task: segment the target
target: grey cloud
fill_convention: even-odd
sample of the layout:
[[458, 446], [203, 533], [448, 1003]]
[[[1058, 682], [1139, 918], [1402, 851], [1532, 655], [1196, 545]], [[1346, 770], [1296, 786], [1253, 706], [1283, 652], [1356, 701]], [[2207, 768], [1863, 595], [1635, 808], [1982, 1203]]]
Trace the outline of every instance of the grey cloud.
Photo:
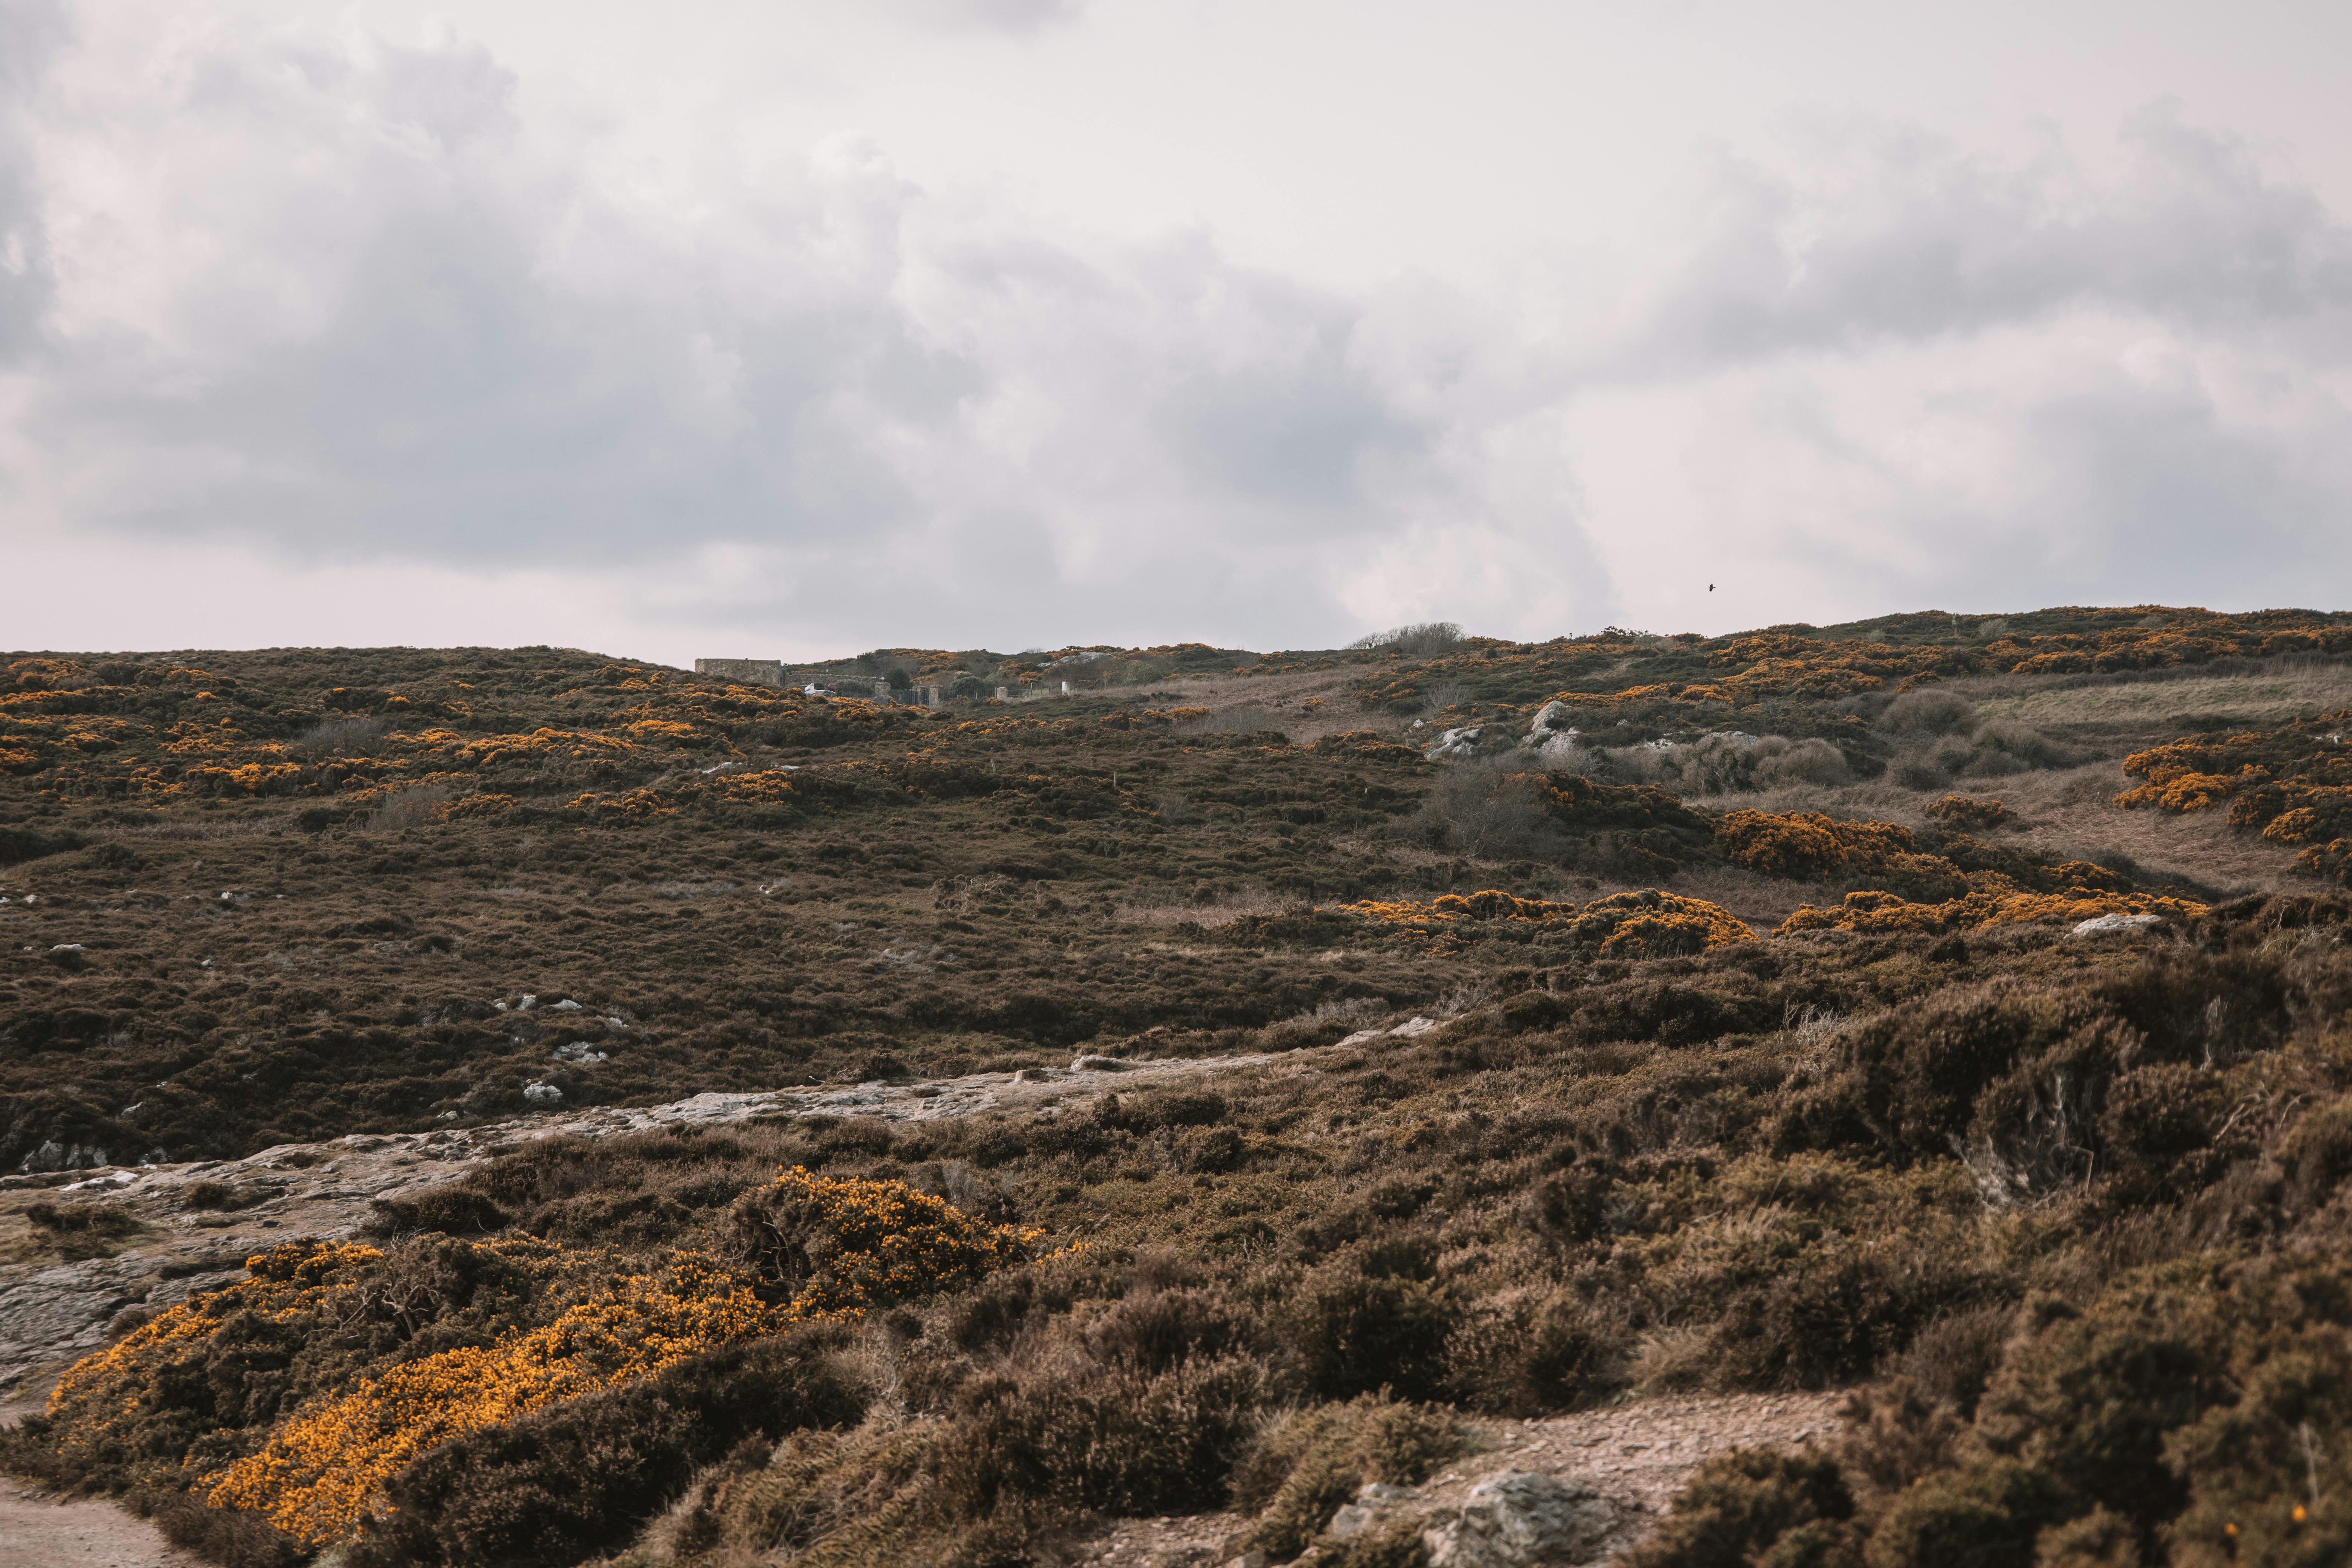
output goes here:
[[[148, 530], [256, 534], [298, 554], [398, 553], [467, 561], [560, 556], [575, 563], [667, 552], [691, 542], [773, 535], [798, 539], [885, 529], [911, 516], [913, 501], [873, 451], [851, 400], [886, 418], [936, 420], [975, 379], [971, 366], [919, 349], [878, 300], [741, 319], [695, 297], [593, 299], [551, 285], [502, 213], [463, 203], [383, 217], [322, 329], [196, 384], [124, 361], [41, 410], [52, 440], [100, 439], [152, 453], [218, 454], [226, 473], [204, 489], [114, 513], [115, 524]], [[706, 340], [730, 350], [730, 384], [713, 391], [693, 349]]]
[[885, 0], [889, 10], [898, 16], [915, 25], [951, 31], [988, 32], [1026, 36], [1076, 21], [1086, 9], [1087, 0]]
[[23, 108], [33, 99], [50, 63], [69, 35], [61, 8], [50, 0], [0, 0], [0, 365], [23, 358], [36, 344], [55, 293], [55, 280]]
[[1853, 182], [1824, 192], [1751, 166], [1726, 163], [1719, 177], [1715, 224], [1641, 332], [1612, 360], [1605, 374], [1644, 377], [1885, 339], [1918, 340], [2035, 321], [2069, 308], [2104, 305], [2207, 326], [2294, 321], [2352, 307], [2352, 236], [2308, 190], [2269, 180], [2235, 139], [2188, 124], [2174, 105], [2156, 104], [2122, 128], [2127, 166], [2119, 179], [2096, 181], [2056, 145], [2021, 163], [2002, 163], [1912, 132], [1849, 138], [1824, 153], [1823, 163], [1855, 162], [1863, 171]]
[[1426, 458], [1430, 433], [1404, 416], [1347, 359], [1348, 321], [1330, 311], [1293, 359], [1231, 367], [1202, 366], [1182, 376], [1160, 400], [1159, 420], [1193, 482], [1222, 497], [1279, 503], [1323, 514], [1344, 527], [1360, 524], [1376, 473]]
[[[250, 58], [197, 74], [200, 100], [187, 109], [344, 163], [348, 180], [305, 187], [298, 221], [316, 246], [326, 307], [310, 324], [214, 322], [200, 359], [133, 336], [84, 341], [33, 403], [31, 429], [89, 475], [78, 521], [152, 536], [244, 538], [298, 560], [384, 558], [690, 576], [693, 552], [714, 547], [763, 552], [765, 586], [725, 585], [689, 615], [763, 605], [803, 624], [889, 616], [907, 628], [1120, 600], [1098, 635], [1171, 607], [1167, 635], [1200, 635], [1247, 610], [1346, 624], [1303, 552], [1363, 544], [1402, 525], [1390, 491], [1432, 488], [1430, 419], [1405, 415], [1350, 353], [1360, 309], [1327, 294], [1228, 265], [1197, 240], [1090, 261], [1030, 237], [907, 237], [924, 196], [873, 171], [800, 172], [732, 215], [730, 241], [709, 251], [641, 229], [584, 186], [550, 191], [511, 170], [511, 77], [478, 49], [304, 58], [299, 94]], [[593, 283], [564, 272], [562, 245], [588, 227], [608, 253]], [[1027, 441], [1006, 445], [991, 425], [1002, 409], [1048, 411]], [[376, 118], [346, 146], [337, 128], [353, 106]]]
[[[2007, 496], [1997, 509], [1964, 508], [1911, 496], [1874, 521], [1877, 526], [1920, 547], [1920, 562], [1911, 570], [1875, 564], [1820, 543], [1791, 542], [1783, 553], [1805, 562], [1863, 604], [2005, 608], [2056, 604], [2151, 602], [2239, 608], [2315, 604], [2341, 578], [2352, 518], [2343, 472], [2291, 438], [2233, 425], [2195, 389], [2108, 386], [2030, 403], [2017, 412], [2021, 441]], [[1826, 430], [1809, 437], [1826, 451], [1842, 441]], [[1868, 450], [1848, 447], [1840, 457], [1868, 463]]]

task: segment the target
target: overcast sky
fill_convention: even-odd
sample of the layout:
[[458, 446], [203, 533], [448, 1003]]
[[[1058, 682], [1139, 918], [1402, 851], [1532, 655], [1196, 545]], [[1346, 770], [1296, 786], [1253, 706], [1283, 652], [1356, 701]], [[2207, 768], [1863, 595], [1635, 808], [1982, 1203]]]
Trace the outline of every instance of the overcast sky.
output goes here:
[[2352, 7], [2318, 4], [1577, 4], [1570, 0], [478, 0], [443, 13], [394, 0], [0, 0], [0, 646], [68, 648], [551, 642], [656, 658], [1196, 639], [1262, 648], [1328, 645], [1394, 622], [1441, 617], [1524, 638], [1625, 626], [1710, 632], [1937, 606], [1975, 613], [2081, 602], [2352, 607]]

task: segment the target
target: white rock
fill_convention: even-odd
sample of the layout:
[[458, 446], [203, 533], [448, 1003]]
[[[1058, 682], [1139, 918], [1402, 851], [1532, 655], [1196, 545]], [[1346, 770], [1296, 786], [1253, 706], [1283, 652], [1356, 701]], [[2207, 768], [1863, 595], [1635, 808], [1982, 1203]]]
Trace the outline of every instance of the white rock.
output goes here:
[[517, 1005], [520, 1010], [530, 1010], [535, 1007], [538, 1002], [537, 994], [524, 994], [520, 999]]
[[2084, 921], [2072, 928], [2071, 936], [2081, 936], [2147, 930], [2164, 923], [2164, 916], [2153, 913], [2111, 913]]
[[1588, 1487], [1543, 1474], [1506, 1470], [1474, 1486], [1456, 1520], [1423, 1536], [1430, 1549], [1432, 1568], [1530, 1568], [1536, 1564], [1580, 1564], [1600, 1560], [1612, 1546], [1623, 1517], [1619, 1506]]
[[1481, 727], [1466, 726], [1444, 731], [1435, 743], [1426, 751], [1428, 759], [1436, 760], [1446, 757], [1465, 757], [1472, 754], [1475, 742], [1482, 731]]
[[1427, 1032], [1439, 1026], [1434, 1020], [1417, 1016], [1388, 1031], [1391, 1037], [1412, 1037]]
[[1350, 1047], [1361, 1045], [1384, 1037], [1389, 1031], [1375, 1027], [1358, 1031], [1348, 1036], [1337, 1043], [1340, 1047]]
[[1129, 1064], [1121, 1059], [1104, 1056], [1081, 1054], [1076, 1057], [1072, 1064], [1072, 1071], [1124, 1071]]
[[535, 1106], [552, 1106], [560, 1103], [563, 1098], [562, 1092], [557, 1086], [544, 1082], [532, 1082], [525, 1087], [523, 1092], [525, 1100]]
[[79, 943], [59, 943], [53, 945], [50, 951], [59, 952], [79, 952], [85, 951], [84, 944]]
[[1576, 731], [1568, 724], [1572, 712], [1566, 703], [1555, 700], [1545, 704], [1534, 717], [1529, 731], [1530, 736], [1540, 736], [1558, 731], [1565, 730], [1572, 734]]
[[565, 999], [552, 1005], [552, 1010], [568, 1011], [577, 1011], [582, 1010], [582, 1005], [574, 1000]]

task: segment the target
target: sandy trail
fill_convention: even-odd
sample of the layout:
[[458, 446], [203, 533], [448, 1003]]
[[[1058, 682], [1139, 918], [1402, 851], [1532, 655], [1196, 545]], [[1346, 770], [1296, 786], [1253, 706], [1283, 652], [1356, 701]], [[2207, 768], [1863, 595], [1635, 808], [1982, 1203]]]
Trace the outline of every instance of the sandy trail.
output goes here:
[[47, 1500], [12, 1479], [0, 1476], [0, 1553], [13, 1568], [206, 1568], [200, 1560], [171, 1546], [153, 1525], [112, 1504], [94, 1500]]

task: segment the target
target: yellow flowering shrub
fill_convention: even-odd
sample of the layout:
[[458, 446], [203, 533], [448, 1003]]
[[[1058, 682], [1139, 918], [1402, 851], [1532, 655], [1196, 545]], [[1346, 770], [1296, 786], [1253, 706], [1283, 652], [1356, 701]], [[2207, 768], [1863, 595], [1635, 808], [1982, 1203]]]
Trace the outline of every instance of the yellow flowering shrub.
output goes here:
[[1947, 795], [1927, 805], [1923, 812], [1930, 820], [1955, 830], [1979, 831], [2012, 820], [2015, 815], [2000, 800]]
[[1949, 869], [1948, 862], [1927, 866], [1909, 831], [1896, 825], [1873, 821], [1842, 821], [1815, 811], [1779, 814], [1740, 809], [1725, 815], [1716, 825], [1717, 839], [1732, 863], [1766, 876], [1800, 879], [1811, 879], [1855, 873], [1881, 873], [1892, 869]]
[[1338, 907], [1342, 910], [1418, 934], [1444, 937], [1454, 922], [1513, 921], [1562, 927], [1580, 943], [1606, 957], [1630, 959], [1694, 952], [1757, 939], [1748, 926], [1719, 906], [1706, 900], [1652, 889], [1608, 896], [1584, 906], [1525, 899], [1490, 889], [1468, 895], [1443, 895], [1432, 900], [1364, 900]]
[[793, 792], [790, 775], [781, 771], [772, 770], [727, 774], [718, 781], [715, 793], [728, 803], [744, 805], [782, 804], [791, 801]]
[[247, 1314], [270, 1323], [285, 1323], [314, 1316], [324, 1303], [383, 1258], [377, 1248], [358, 1244], [323, 1247], [297, 1242], [247, 1258], [247, 1280], [194, 1297], [144, 1323], [107, 1349], [79, 1361], [67, 1372], [47, 1403], [46, 1413], [55, 1423], [58, 1446], [71, 1461], [140, 1450], [142, 1433], [153, 1417], [157, 1387], [167, 1366], [232, 1319]]
[[[628, 1268], [614, 1252], [516, 1236], [481, 1242], [438, 1241], [471, 1279], [488, 1268], [504, 1282], [460, 1345], [403, 1362], [397, 1352], [415, 1325], [391, 1341], [358, 1334], [359, 1360], [338, 1364], [332, 1344], [415, 1294], [436, 1253], [387, 1255], [370, 1246], [293, 1243], [247, 1259], [247, 1279], [175, 1307], [69, 1370], [45, 1415], [63, 1459], [96, 1470], [128, 1461], [194, 1490], [213, 1507], [256, 1511], [308, 1550], [347, 1537], [380, 1501], [385, 1481], [417, 1455], [450, 1439], [646, 1375], [716, 1348], [969, 1285], [1038, 1253], [1042, 1232], [991, 1224], [896, 1181], [824, 1178], [796, 1168], [743, 1195], [730, 1213], [726, 1253], [694, 1246], [669, 1253], [650, 1268]], [[325, 1368], [304, 1374], [318, 1392], [289, 1410], [190, 1422], [185, 1390], [209, 1365], [260, 1343], [321, 1346]]]
[[775, 1331], [798, 1314], [762, 1303], [748, 1277], [699, 1252], [676, 1253], [658, 1271], [619, 1278], [549, 1324], [493, 1346], [459, 1348], [401, 1365], [286, 1422], [261, 1450], [232, 1465], [206, 1495], [211, 1505], [262, 1510], [278, 1528], [308, 1547], [320, 1547], [350, 1533], [390, 1475], [428, 1447], [561, 1401], [639, 1377], [716, 1346]]
[[762, 1277], [792, 1293], [787, 1310], [797, 1316], [856, 1311], [959, 1289], [1034, 1257], [1045, 1235], [1041, 1230], [996, 1225], [957, 1210], [945, 1200], [895, 1181], [822, 1177], [794, 1166], [771, 1184], [740, 1197], [730, 1215], [729, 1241], [734, 1254], [755, 1264]]
[[2206, 912], [2207, 905], [2173, 897], [2076, 887], [2053, 893], [2018, 889], [2011, 883], [2007, 891], [1993, 887], [1943, 902], [1914, 902], [1890, 891], [1868, 890], [1848, 893], [1840, 905], [1825, 909], [1806, 904], [1783, 921], [1776, 935], [1820, 930], [1842, 930], [1872, 932], [1938, 932], [2044, 920], [2078, 921], [2107, 914], [2162, 914], [2183, 920]]
[[2346, 857], [2332, 847], [2352, 837], [2352, 750], [2344, 743], [2345, 731], [2352, 726], [2352, 710], [2266, 731], [2248, 731], [2216, 739], [2186, 739], [2135, 753], [2126, 760], [2123, 771], [2143, 782], [2116, 797], [2118, 806], [2186, 813], [2209, 810], [2227, 801], [2229, 824], [2236, 829], [2256, 831], [2274, 843], [2308, 846], [2294, 863], [2303, 871], [2345, 880]]
[[1714, 902], [1652, 889], [1612, 895], [1590, 902], [1573, 922], [1570, 930], [1580, 941], [1596, 944], [1601, 956], [1625, 960], [1680, 954], [1758, 940], [1746, 924]]
[[646, 819], [676, 813], [679, 807], [654, 789], [640, 788], [613, 794], [583, 793], [566, 803], [565, 809], [585, 813], [606, 819]]

